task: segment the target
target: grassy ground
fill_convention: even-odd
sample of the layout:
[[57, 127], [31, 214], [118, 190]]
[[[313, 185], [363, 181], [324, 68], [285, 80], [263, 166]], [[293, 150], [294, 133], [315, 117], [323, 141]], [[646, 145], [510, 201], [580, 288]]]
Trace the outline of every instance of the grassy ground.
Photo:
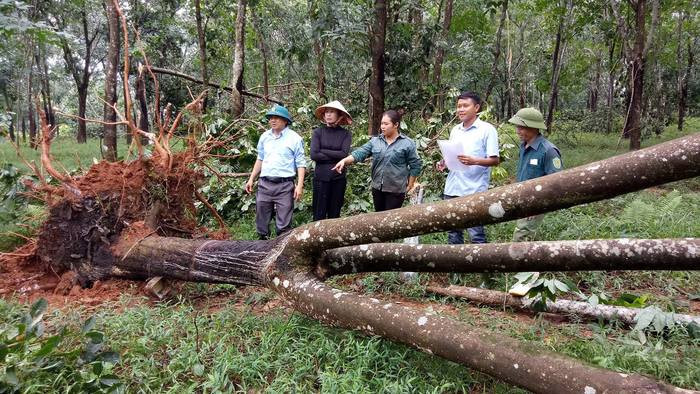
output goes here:
[[[267, 291], [188, 283], [177, 299], [156, 304], [131, 296], [102, 306], [95, 311], [76, 305], [52, 311], [48, 319], [49, 332], [65, 324], [74, 325], [96, 311], [99, 326], [105, 333], [110, 346], [122, 352], [122, 361], [114, 370], [128, 385], [129, 392], [229, 392], [233, 391], [302, 392], [457, 392], [511, 393], [524, 392], [458, 365], [384, 340], [321, 325], [287, 310]], [[419, 284], [403, 284], [391, 273], [335, 279], [334, 284], [386, 297], [398, 297], [426, 303], [425, 307], [460, 320], [532, 342], [544, 349], [556, 351], [617, 371], [644, 373], [685, 388], [700, 389], [700, 337], [680, 327], [647, 333], [645, 342], [635, 333], [613, 323], [553, 322], [543, 318], [507, 312], [497, 308], [476, 308], [460, 301], [425, 294], [422, 285], [431, 280], [445, 280], [445, 275], [421, 275]], [[700, 182], [698, 178], [548, 214], [539, 237], [546, 240], [633, 237], [700, 237]], [[592, 272], [565, 275], [588, 294], [603, 291], [613, 296], [626, 291], [638, 295], [649, 294], [647, 305], [655, 305], [666, 311], [690, 312], [689, 298], [700, 297], [699, 272]], [[567, 168], [624, 152], [616, 149], [617, 136], [581, 134], [556, 142], [562, 151]], [[0, 333], [25, 305], [0, 299]], [[486, 227], [491, 242], [510, 240], [514, 223], [503, 223]], [[235, 238], [255, 239], [252, 216], [230, 226]], [[71, 144], [55, 144], [55, 156], [71, 169]], [[670, 127], [661, 137], [644, 141], [646, 146], [679, 136]], [[476, 286], [481, 280], [478, 275], [464, 275], [452, 280]], [[421, 236], [421, 243], [446, 243], [444, 234]], [[496, 283], [501, 289], [513, 282], [512, 276], [496, 276]], [[0, 145], [0, 159], [16, 162], [5, 145]], [[94, 153], [86, 147], [79, 152], [84, 165]], [[700, 119], [691, 119], [687, 130], [700, 131]], [[297, 215], [297, 223], [309, 219], [304, 215]]]

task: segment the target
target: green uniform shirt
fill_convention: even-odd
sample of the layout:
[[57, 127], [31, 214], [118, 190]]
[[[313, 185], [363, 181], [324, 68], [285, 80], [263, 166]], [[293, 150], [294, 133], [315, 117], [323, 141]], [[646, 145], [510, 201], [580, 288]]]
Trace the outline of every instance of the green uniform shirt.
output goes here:
[[422, 168], [422, 162], [417, 154], [415, 142], [401, 133], [390, 146], [386, 141], [381, 133], [378, 137], [373, 137], [366, 143], [351, 153], [356, 162], [361, 162], [370, 156], [372, 157], [372, 187], [381, 191], [396, 193], [405, 193], [409, 175], [417, 177], [420, 173]]
[[517, 168], [517, 181], [519, 182], [547, 175], [560, 171], [563, 167], [560, 152], [557, 147], [550, 142], [540, 134], [536, 138], [527, 148], [524, 142], [520, 146], [519, 160]]

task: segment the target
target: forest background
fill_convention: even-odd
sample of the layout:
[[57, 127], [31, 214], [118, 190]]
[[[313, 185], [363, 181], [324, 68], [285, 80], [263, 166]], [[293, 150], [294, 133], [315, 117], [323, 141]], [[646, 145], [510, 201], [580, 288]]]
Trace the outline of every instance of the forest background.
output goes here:
[[[171, 103], [175, 114], [203, 89], [193, 78], [210, 85], [204, 114], [177, 130], [180, 137], [195, 129], [201, 138], [224, 138], [237, 132], [238, 138], [204, 169], [208, 182], [201, 190], [229, 224], [235, 237], [252, 239], [253, 197], [243, 193], [244, 178], [229, 176], [249, 171], [255, 158], [255, 142], [266, 126], [262, 115], [274, 100], [285, 104], [296, 118], [293, 128], [307, 139], [318, 122], [312, 110], [330, 100], [341, 100], [353, 116], [353, 147], [377, 132], [377, 115], [387, 108], [404, 110], [403, 130], [416, 141], [428, 169], [439, 157], [434, 140], [446, 137], [454, 121], [454, 99], [462, 89], [480, 92], [486, 103], [482, 117], [499, 127], [504, 163], [494, 170], [494, 185], [512, 182], [518, 141], [506, 121], [519, 107], [534, 106], [544, 113], [550, 128], [546, 134], [562, 148], [567, 168], [698, 130], [700, 88], [694, 56], [699, 47], [698, 1], [441, 1], [242, 1], [130, 1], [121, 4], [129, 26], [130, 84], [135, 95], [134, 117], [145, 130], [153, 129], [153, 85], [138, 66], [148, 61], [157, 71], [163, 103]], [[81, 121], [74, 116], [108, 122], [117, 117], [107, 102], [124, 112], [123, 48], [116, 15], [110, 1], [0, 1], [0, 93], [0, 125], [4, 138], [15, 140], [26, 159], [38, 157], [32, 147], [38, 126], [34, 96], [57, 131], [53, 155], [68, 171], [81, 172], [95, 160], [129, 158], [130, 135], [121, 127]], [[273, 387], [299, 384], [301, 388], [339, 384], [385, 387], [400, 374], [389, 360], [407, 350], [350, 334], [325, 333], [339, 343], [319, 346], [318, 325], [302, 319], [273, 316], [262, 322], [237, 318], [241, 326], [260, 334], [274, 360], [239, 375], [238, 387]], [[656, 237], [698, 236], [698, 183], [694, 179], [670, 189], [636, 195], [555, 214], [543, 232], [544, 239], [571, 239], [633, 235]], [[606, 329], [593, 329], [594, 341], [563, 340], [552, 346], [607, 367], [641, 369], [680, 386], [698, 382], [697, 343], [687, 341], [688, 332], [657, 339], [653, 345], [668, 350], [657, 358], [644, 358], [650, 344], [643, 340], [631, 345], [627, 333], [616, 332], [609, 339]], [[379, 382], [332, 375], [297, 379], [294, 374], [260, 378], [260, 370], [276, 370], [283, 361], [304, 354], [280, 353], [276, 331], [298, 330], [302, 350], [358, 342], [388, 353]], [[3, 252], [15, 247], [36, 230], [27, 222], [39, 222], [44, 207], [21, 198], [21, 178], [29, 175], [10, 144], [3, 141], [0, 152], [2, 158], [3, 202], [0, 212]], [[452, 364], [443, 375], [420, 378], [436, 360], [419, 357], [414, 386], [449, 389], [502, 386], [481, 376], [456, 378], [463, 371]], [[368, 166], [352, 169], [344, 215], [370, 211]], [[602, 292], [624, 293], [650, 285], [646, 276], [621, 279], [613, 275], [576, 278]], [[346, 285], [379, 292], [398, 291], [409, 298], [422, 293], [419, 286], [402, 287], [391, 275], [371, 275]], [[669, 275], [657, 293], [656, 304], [673, 306], [674, 285], [692, 296], [692, 274]], [[119, 319], [136, 323], [131, 334], [123, 333], [119, 345], [138, 350], [133, 338], [146, 314], [167, 312], [135, 309]], [[428, 170], [423, 175], [428, 201], [439, 199], [444, 178]], [[216, 377], [207, 376], [195, 365], [212, 366], [201, 360], [194, 359], [172, 366], [214, 385]], [[296, 224], [310, 221], [310, 181], [303, 201], [297, 206]], [[254, 306], [267, 301], [268, 293], [236, 295], [232, 301]], [[494, 240], [508, 240], [509, 225], [489, 226]], [[511, 334], [543, 341], [534, 330], [526, 331], [514, 321]], [[129, 375], [152, 355], [135, 353]], [[157, 382], [175, 390], [179, 379], [159, 376]], [[560, 327], [561, 338], [578, 336], [577, 328]], [[215, 221], [204, 208], [198, 220], [205, 225]], [[443, 235], [424, 236], [422, 242], [444, 242]], [[194, 286], [187, 291], [207, 294], [218, 290]], [[184, 308], [177, 311], [186, 321], [195, 313]], [[159, 334], [152, 346], [170, 347]], [[655, 207], [663, 207], [668, 216], [654, 217]], [[354, 356], [358, 361], [369, 362], [380, 357]], [[487, 326], [501, 324], [481, 315]], [[468, 276], [457, 280], [468, 283], [479, 280]], [[7, 303], [8, 314], [21, 307]], [[505, 287], [508, 276], [499, 279]]]

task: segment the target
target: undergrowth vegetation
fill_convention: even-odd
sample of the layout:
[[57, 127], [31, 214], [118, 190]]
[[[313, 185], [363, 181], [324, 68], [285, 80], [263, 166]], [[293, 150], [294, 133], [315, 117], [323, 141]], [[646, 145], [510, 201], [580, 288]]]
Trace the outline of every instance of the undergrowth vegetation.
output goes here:
[[[5, 373], [0, 391], [40, 392], [73, 384], [114, 384], [101, 389], [116, 389], [122, 381], [128, 392], [229, 392], [233, 391], [304, 392], [486, 392], [509, 393], [521, 391], [450, 362], [383, 340], [325, 326], [293, 313], [276, 303], [273, 294], [264, 290], [244, 291], [228, 286], [186, 284], [177, 298], [158, 304], [130, 296], [101, 307], [87, 332], [77, 327], [77, 321], [86, 321], [91, 313], [76, 305], [41, 316], [47, 321], [44, 334], [27, 339], [25, 351], [11, 360], [24, 369], [21, 387], [8, 380], [7, 358], [0, 359], [0, 372]], [[700, 389], [700, 329], [656, 323], [652, 314], [647, 325], [631, 329], [614, 322], [583, 322], [572, 316], [568, 322], [552, 322], [541, 316], [516, 315], [501, 308], [475, 308], [464, 301], [427, 294], [423, 287], [427, 282], [455, 283], [478, 286], [483, 279], [478, 275], [421, 274], [415, 282], [404, 283], [393, 272], [333, 278], [333, 285], [410, 302], [426, 302], [425, 309], [534, 343], [544, 349], [554, 350], [616, 371], [648, 374], [681, 387]], [[612, 238], [661, 238], [700, 237], [700, 182], [697, 178], [547, 214], [538, 234], [541, 240]], [[571, 287], [556, 296], [588, 300], [677, 313], [700, 313], [690, 302], [700, 299], [699, 272], [591, 272], [550, 275]], [[23, 195], [22, 178], [29, 175], [6, 143], [1, 145], [0, 156], [3, 161], [0, 177], [0, 250], [9, 251], [35, 230], [44, 209]], [[202, 190], [228, 222], [234, 239], [255, 239], [253, 198], [242, 192], [244, 178], [227, 178], [223, 181], [212, 175]], [[565, 167], [569, 168], [624, 152], [624, 142], [618, 147], [616, 136], [561, 129], [550, 138], [561, 149]], [[440, 154], [428, 139], [440, 131], [437, 122], [407, 124], [406, 131], [421, 145], [426, 168], [421, 180], [427, 187], [426, 200], [439, 200], [445, 176], [430, 170]], [[371, 210], [368, 165], [351, 167], [344, 216]], [[14, 300], [0, 300], [0, 339], [5, 340], [0, 356], [5, 354], [14, 333], [33, 309]], [[517, 155], [513, 128], [503, 124], [499, 130], [505, 159], [494, 178], [496, 185], [512, 181]], [[220, 164], [220, 172], [248, 172], [258, 131], [251, 129], [248, 136], [229, 149], [242, 160]], [[96, 321], [104, 345], [120, 353], [99, 367], [82, 357], [87, 334], [94, 331]], [[60, 139], [54, 145], [54, 155], [69, 171], [77, 168], [75, 144]], [[486, 226], [490, 242], [509, 242], [512, 236], [514, 222]], [[295, 213], [296, 225], [310, 221], [311, 188], [309, 179], [304, 199]], [[61, 341], [51, 351], [52, 360], [63, 359], [61, 366], [47, 369], [40, 350], [57, 335]], [[77, 147], [83, 169], [99, 152], [94, 141]], [[516, 281], [514, 275], [494, 275], [496, 289], [505, 290]], [[680, 136], [671, 126], [660, 136], [646, 139], [647, 146]], [[421, 243], [446, 243], [445, 233], [421, 236]], [[687, 130], [700, 131], [700, 118], [689, 119]], [[352, 145], [356, 146], [368, 138], [357, 131]], [[210, 127], [207, 132], [217, 134], [226, 124]], [[204, 225], [211, 220], [205, 210], [201, 210]], [[216, 297], [224, 289], [226, 297]]]

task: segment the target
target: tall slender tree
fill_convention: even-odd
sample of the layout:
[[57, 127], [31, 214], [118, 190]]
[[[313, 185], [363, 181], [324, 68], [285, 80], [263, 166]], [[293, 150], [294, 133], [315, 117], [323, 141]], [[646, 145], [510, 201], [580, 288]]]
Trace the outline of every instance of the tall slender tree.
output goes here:
[[247, 0], [238, 0], [237, 7], [237, 12], [235, 26], [235, 38], [234, 55], [232, 73], [232, 115], [237, 118], [243, 114], [244, 108], [244, 100], [243, 96], [244, 84], [243, 80], [244, 66], [245, 34], [246, 12], [247, 4]]
[[616, 19], [622, 40], [623, 51], [627, 67], [629, 96], [628, 96], [623, 135], [630, 138], [629, 150], [635, 150], [641, 148], [641, 133], [644, 87], [644, 75], [648, 52], [653, 40], [659, 21], [659, 0], [651, 0], [651, 26], [647, 34], [646, 21], [648, 13], [648, 0], [629, 0], [628, 2], [634, 21], [634, 27], [628, 25], [627, 19], [623, 14], [618, 0], [609, 0]]
[[[93, 53], [100, 34], [102, 27], [94, 26], [91, 30], [88, 20], [88, 13], [83, 6], [77, 12], [81, 29], [82, 53], [75, 55], [71, 45], [65, 36], [60, 36], [60, 45], [62, 49], [66, 68], [76, 84], [78, 96], [78, 126], [76, 138], [78, 143], [85, 143], [87, 138], [86, 125], [86, 112], [89, 83], [93, 70], [91, 69]], [[60, 29], [66, 31], [71, 21], [72, 15], [64, 15], [64, 13], [71, 13], [76, 10], [70, 8], [58, 10], [56, 17]]]
[[111, 161], [117, 161], [117, 127], [114, 123], [117, 119], [116, 107], [117, 101], [117, 78], [119, 62], [120, 44], [120, 38], [119, 21], [118, 16], [114, 2], [119, 0], [105, 0], [105, 8], [107, 21], [108, 35], [108, 50], [107, 61], [105, 67], [105, 76], [104, 91], [105, 101], [103, 109], [103, 119], [105, 123], [103, 129], [103, 155], [106, 160]]
[[380, 131], [380, 127], [381, 118], [384, 108], [385, 60], [385, 48], [387, 17], [387, 5], [386, 0], [374, 0], [374, 19], [369, 29], [370, 49], [372, 60], [372, 69], [369, 86], [370, 101], [369, 112], [370, 116], [369, 129], [369, 135], [378, 135]]
[[435, 55], [433, 71], [433, 78], [432, 82], [436, 89], [436, 96], [434, 102], [435, 103], [434, 107], [437, 112], [442, 112], [444, 108], [444, 90], [442, 86], [442, 65], [444, 60], [445, 52], [444, 44], [446, 44], [449, 34], [453, 11], [453, 0], [446, 0], [445, 4], [441, 35], [441, 40], [443, 45], [439, 45]]

